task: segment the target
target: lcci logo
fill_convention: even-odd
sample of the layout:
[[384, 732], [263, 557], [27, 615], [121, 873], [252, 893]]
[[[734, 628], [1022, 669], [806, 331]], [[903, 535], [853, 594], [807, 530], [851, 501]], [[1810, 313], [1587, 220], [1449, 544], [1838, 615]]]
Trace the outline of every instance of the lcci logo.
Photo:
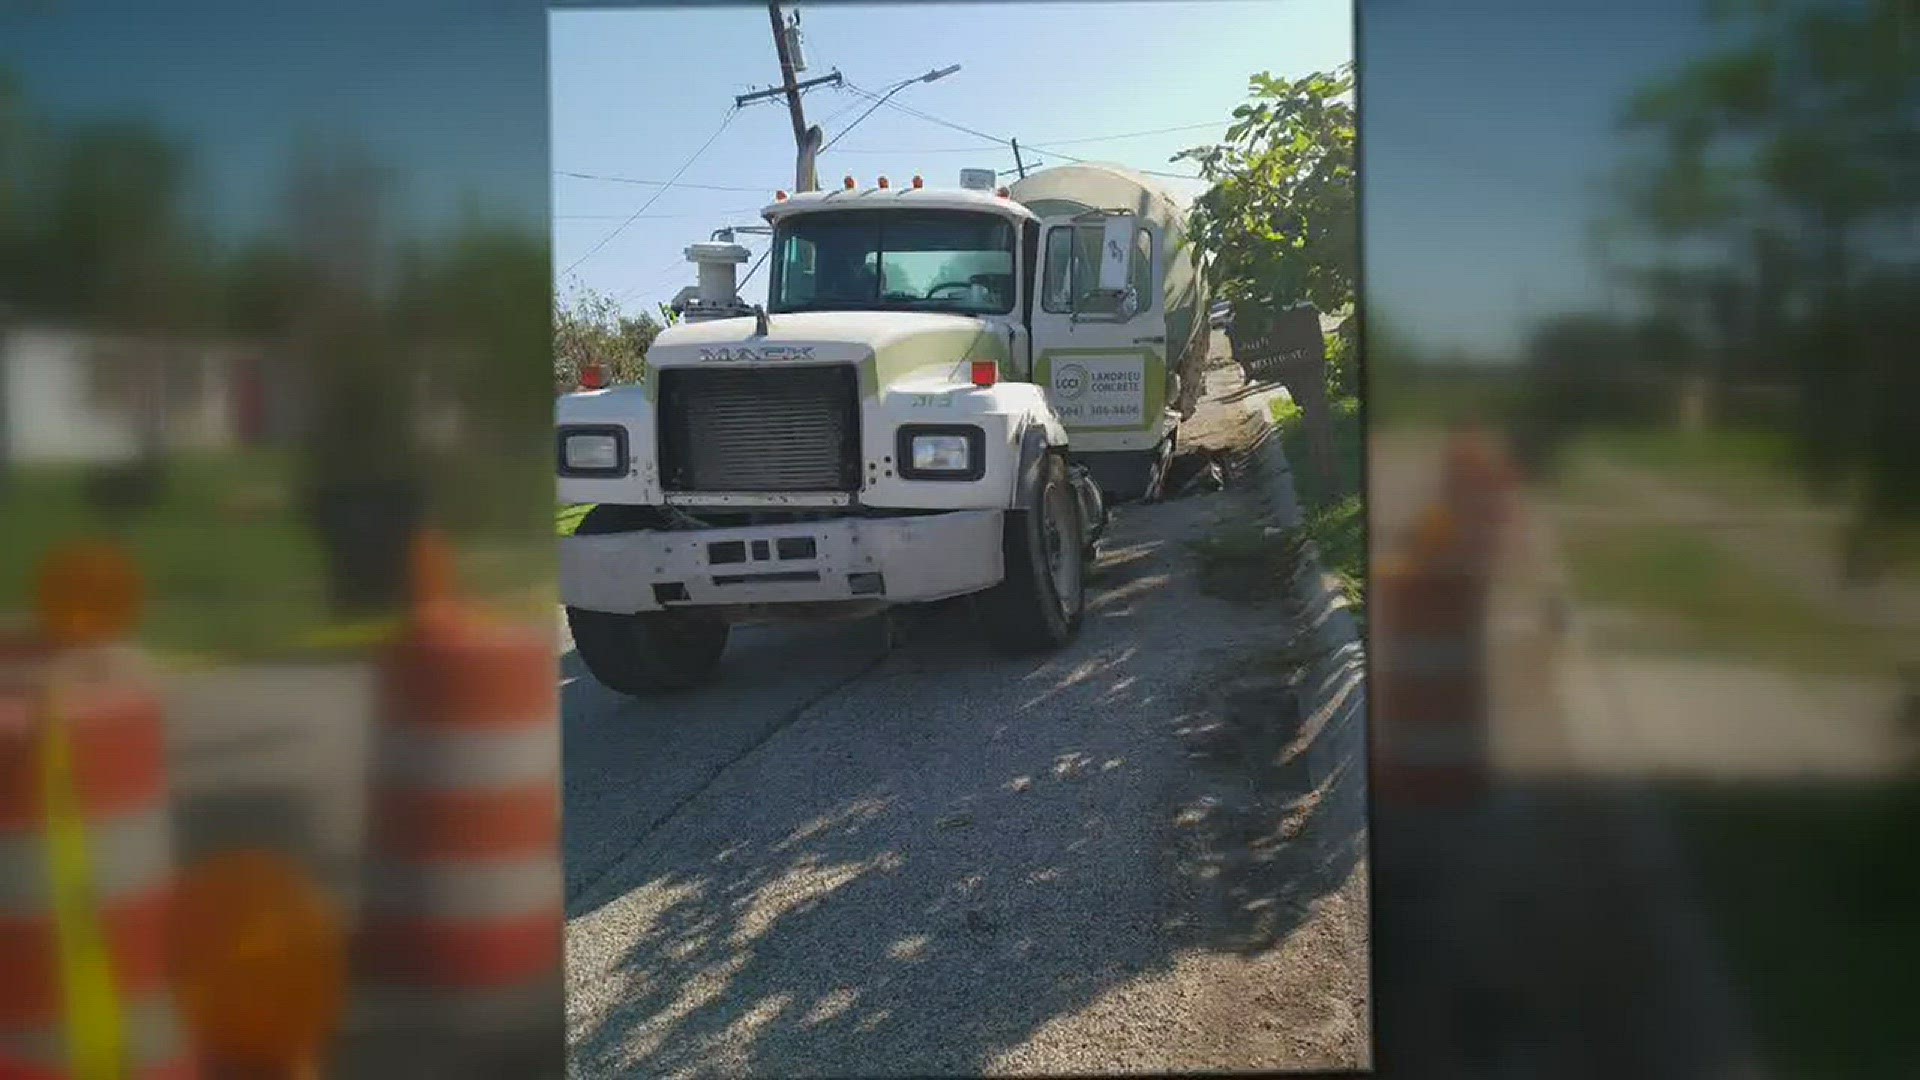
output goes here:
[[1070, 363], [1055, 369], [1052, 385], [1055, 396], [1069, 400], [1075, 399], [1085, 394], [1089, 381], [1089, 374], [1081, 364]]

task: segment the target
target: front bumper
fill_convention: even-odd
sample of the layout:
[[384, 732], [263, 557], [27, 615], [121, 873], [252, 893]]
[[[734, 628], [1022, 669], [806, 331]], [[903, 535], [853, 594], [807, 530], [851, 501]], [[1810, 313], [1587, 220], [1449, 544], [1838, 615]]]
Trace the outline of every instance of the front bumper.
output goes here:
[[1004, 574], [1002, 548], [1003, 510], [971, 510], [882, 519], [846, 518], [819, 522], [720, 529], [572, 536], [560, 540], [560, 592], [564, 605], [622, 614], [692, 606], [876, 600], [911, 602], [936, 600], [978, 591], [998, 583]]

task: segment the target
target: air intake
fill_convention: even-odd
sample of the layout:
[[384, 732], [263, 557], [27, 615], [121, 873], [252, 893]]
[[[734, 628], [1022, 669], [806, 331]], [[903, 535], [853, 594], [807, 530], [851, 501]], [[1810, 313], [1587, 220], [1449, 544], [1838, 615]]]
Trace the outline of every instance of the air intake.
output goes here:
[[739, 369], [671, 368], [661, 369], [660, 452], [664, 490], [682, 493], [850, 492], [859, 488], [861, 458], [857, 369], [850, 365]]

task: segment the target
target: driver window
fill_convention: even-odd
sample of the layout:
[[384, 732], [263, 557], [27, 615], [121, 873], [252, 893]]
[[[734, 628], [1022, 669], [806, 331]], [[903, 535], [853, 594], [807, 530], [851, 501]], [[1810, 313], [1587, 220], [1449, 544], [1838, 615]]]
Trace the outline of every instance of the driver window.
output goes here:
[[1072, 278], [1072, 230], [1066, 226], [1056, 226], [1048, 229], [1041, 301], [1043, 310], [1052, 313], [1067, 313], [1073, 311]]
[[1137, 231], [1131, 281], [1137, 298], [1138, 306], [1136, 314], [1142, 314], [1152, 309], [1154, 301], [1152, 236], [1144, 226]]
[[[1052, 313], [1112, 313], [1112, 302], [1094, 296], [1103, 231], [1096, 226], [1055, 226], [1048, 231], [1043, 279], [1042, 309]], [[1138, 300], [1138, 314], [1152, 308], [1153, 294], [1152, 236], [1146, 228], [1137, 230], [1131, 281]]]
[[782, 277], [787, 298], [793, 303], [808, 303], [814, 299], [817, 291], [816, 269], [816, 245], [809, 239], [802, 237], [793, 237], [786, 246], [786, 256]]

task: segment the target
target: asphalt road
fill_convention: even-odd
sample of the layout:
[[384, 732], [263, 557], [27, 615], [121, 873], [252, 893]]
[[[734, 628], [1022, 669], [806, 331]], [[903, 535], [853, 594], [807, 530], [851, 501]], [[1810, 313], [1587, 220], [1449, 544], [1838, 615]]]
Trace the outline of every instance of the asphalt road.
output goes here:
[[[568, 884], [568, 1018], [571, 1068], [578, 1076], [907, 1075], [1364, 1066], [1367, 1056], [1364, 804], [1356, 787], [1312, 793], [1284, 749], [1292, 725], [1275, 655], [1293, 636], [1284, 605], [1204, 596], [1189, 543], [1226, 515], [1256, 514], [1251, 485], [1120, 511], [1091, 585], [1087, 624], [1072, 647], [1046, 660], [1008, 661], [985, 651], [962, 604], [924, 614], [889, 653], [872, 624], [751, 630], [736, 638], [717, 686], [692, 694], [626, 699], [597, 686], [570, 655], [563, 660]], [[1233, 408], [1216, 402], [1189, 427], [1203, 431]], [[1217, 394], [1238, 380], [1223, 370]]]

